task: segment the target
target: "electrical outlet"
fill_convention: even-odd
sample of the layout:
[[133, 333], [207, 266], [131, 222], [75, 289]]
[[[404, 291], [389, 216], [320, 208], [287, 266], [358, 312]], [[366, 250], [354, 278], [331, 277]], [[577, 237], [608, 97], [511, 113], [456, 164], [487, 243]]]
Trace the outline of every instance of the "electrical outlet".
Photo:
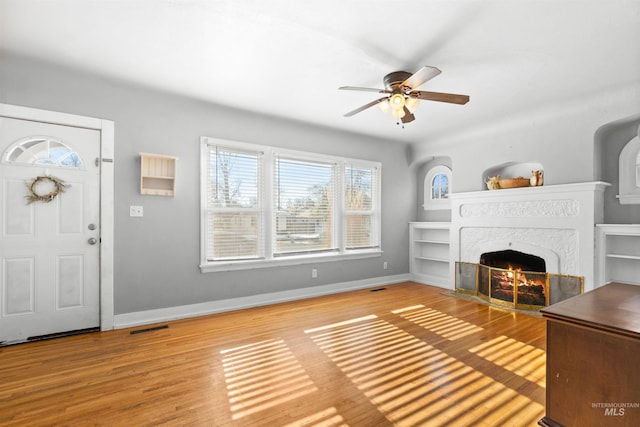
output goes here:
[[311, 277], [313, 278], [317, 278], [318, 277], [318, 273], [316, 268], [312, 269], [311, 273]]
[[383, 269], [386, 270], [388, 269], [388, 265], [387, 261], [384, 261], [383, 264]]
[[143, 217], [143, 206], [130, 206], [130, 217]]

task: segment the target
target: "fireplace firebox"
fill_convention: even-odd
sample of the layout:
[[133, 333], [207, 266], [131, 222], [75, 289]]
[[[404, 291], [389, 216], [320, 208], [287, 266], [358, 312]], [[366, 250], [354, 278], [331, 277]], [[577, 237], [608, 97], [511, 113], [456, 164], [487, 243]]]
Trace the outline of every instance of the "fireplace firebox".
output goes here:
[[583, 293], [584, 278], [580, 276], [573, 276], [547, 273], [544, 259], [537, 256], [511, 250], [483, 253], [479, 263], [456, 262], [456, 292], [473, 295], [497, 305], [526, 310], [538, 310], [559, 301]]
[[546, 264], [544, 259], [538, 256], [518, 251], [509, 249], [505, 250], [483, 253], [480, 257], [479, 264], [504, 269], [516, 269], [535, 272], [546, 272]]

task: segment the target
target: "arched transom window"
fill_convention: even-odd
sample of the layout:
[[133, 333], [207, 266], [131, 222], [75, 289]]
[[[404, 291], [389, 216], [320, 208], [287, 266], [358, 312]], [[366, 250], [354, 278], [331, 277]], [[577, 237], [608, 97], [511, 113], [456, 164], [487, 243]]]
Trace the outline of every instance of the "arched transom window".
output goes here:
[[58, 139], [45, 136], [31, 136], [17, 141], [10, 146], [5, 152], [2, 159], [3, 163], [8, 163], [48, 167], [83, 168], [83, 162], [78, 153], [66, 144]]

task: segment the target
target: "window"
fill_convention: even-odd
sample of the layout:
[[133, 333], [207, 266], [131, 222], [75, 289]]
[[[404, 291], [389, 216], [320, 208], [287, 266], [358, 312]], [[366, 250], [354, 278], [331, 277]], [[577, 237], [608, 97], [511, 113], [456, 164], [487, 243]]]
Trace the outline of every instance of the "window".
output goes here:
[[345, 182], [344, 186], [345, 196], [345, 209], [346, 245], [347, 249], [364, 248], [373, 248], [378, 246], [379, 238], [377, 234], [377, 228], [371, 226], [379, 222], [377, 218], [378, 194], [376, 190], [378, 186], [378, 175], [376, 167], [359, 166], [352, 164], [347, 164], [345, 168]]
[[201, 268], [203, 272], [229, 270], [368, 256], [378, 256], [380, 252], [380, 163], [361, 161], [202, 137], [202, 253]]
[[442, 200], [448, 198], [449, 192], [449, 180], [447, 175], [443, 173], [438, 173], [431, 181], [431, 196], [432, 200]]
[[32, 136], [20, 140], [11, 145], [4, 154], [2, 162], [9, 163], [50, 167], [82, 168], [83, 164], [79, 155], [72, 149], [63, 142], [54, 138], [43, 136]]
[[434, 167], [427, 172], [424, 182], [424, 202], [423, 207], [425, 210], [450, 209], [450, 202], [449, 197], [451, 182], [451, 170], [447, 167], [443, 165], [439, 165]]
[[619, 192], [618, 197], [620, 204], [640, 204], [640, 127], [637, 134], [639, 135], [631, 139], [623, 148], [619, 157]]
[[263, 212], [261, 199], [262, 177], [260, 171], [262, 153], [244, 151], [222, 146], [208, 146], [207, 179], [207, 193], [206, 197], [207, 211], [207, 259], [216, 260], [252, 259], [261, 257], [261, 236], [263, 228]]
[[335, 192], [336, 164], [313, 161], [300, 156], [274, 154], [274, 208], [276, 224], [275, 229], [276, 240], [274, 247], [274, 256], [278, 257], [298, 253], [302, 254], [306, 253], [337, 250], [333, 220], [335, 216], [334, 208], [335, 204], [334, 197]]

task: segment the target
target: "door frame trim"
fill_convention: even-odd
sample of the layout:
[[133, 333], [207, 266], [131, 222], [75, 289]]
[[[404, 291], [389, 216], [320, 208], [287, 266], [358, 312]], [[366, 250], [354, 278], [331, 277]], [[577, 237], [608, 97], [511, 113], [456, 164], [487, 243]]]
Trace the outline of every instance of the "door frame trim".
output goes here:
[[100, 327], [102, 331], [114, 329], [114, 122], [96, 118], [33, 108], [0, 103], [0, 117], [13, 118], [96, 130], [100, 132], [100, 225], [99, 285], [100, 301]]

